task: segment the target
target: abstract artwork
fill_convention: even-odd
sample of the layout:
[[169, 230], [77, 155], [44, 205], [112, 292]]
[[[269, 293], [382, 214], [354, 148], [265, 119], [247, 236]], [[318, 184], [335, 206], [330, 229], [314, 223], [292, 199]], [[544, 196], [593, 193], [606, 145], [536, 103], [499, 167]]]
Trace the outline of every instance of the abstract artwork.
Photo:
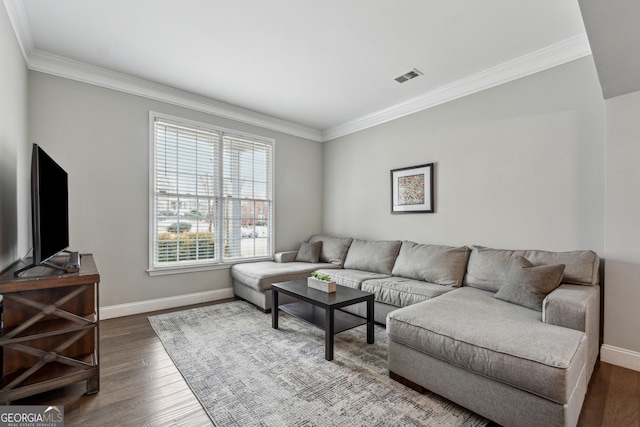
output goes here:
[[391, 170], [391, 184], [392, 204], [391, 213], [434, 213], [433, 198], [433, 175], [434, 163]]

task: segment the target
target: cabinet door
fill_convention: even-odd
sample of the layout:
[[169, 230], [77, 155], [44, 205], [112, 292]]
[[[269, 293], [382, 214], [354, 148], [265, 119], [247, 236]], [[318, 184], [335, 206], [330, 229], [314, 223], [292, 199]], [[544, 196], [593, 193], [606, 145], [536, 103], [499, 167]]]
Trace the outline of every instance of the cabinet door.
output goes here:
[[0, 342], [4, 342], [3, 375], [9, 374], [41, 365], [38, 375], [50, 378], [57, 376], [62, 372], [75, 368], [82, 369], [83, 362], [91, 365], [95, 346], [97, 317], [95, 312], [96, 288], [94, 284], [8, 293], [4, 295], [3, 332]]

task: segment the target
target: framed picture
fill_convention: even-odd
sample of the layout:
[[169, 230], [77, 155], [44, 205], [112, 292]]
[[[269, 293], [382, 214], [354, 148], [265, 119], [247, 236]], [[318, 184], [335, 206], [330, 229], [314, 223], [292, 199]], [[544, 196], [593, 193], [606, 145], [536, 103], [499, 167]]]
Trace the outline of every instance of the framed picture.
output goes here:
[[434, 163], [391, 170], [391, 214], [410, 213], [434, 213], [434, 207], [433, 180], [434, 173]]

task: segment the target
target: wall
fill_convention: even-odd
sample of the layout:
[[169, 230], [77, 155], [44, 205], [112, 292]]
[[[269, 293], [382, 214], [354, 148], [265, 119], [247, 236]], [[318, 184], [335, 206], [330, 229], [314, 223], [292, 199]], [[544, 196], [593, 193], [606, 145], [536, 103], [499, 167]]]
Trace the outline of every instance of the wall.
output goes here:
[[27, 68], [4, 6], [0, 6], [0, 50], [2, 57], [0, 64], [0, 272], [27, 253], [29, 245], [29, 177], [29, 153], [27, 103], [28, 92], [27, 77]]
[[[604, 192], [604, 106], [592, 58], [588, 57], [332, 141], [324, 143], [324, 230], [331, 234], [373, 239], [406, 239], [424, 243], [455, 245], [481, 245], [503, 248], [531, 248], [557, 250], [591, 249], [603, 256]], [[390, 170], [435, 161], [435, 214], [390, 215]]]
[[30, 72], [30, 135], [69, 173], [70, 246], [72, 250], [94, 253], [101, 273], [101, 306], [109, 306], [230, 288], [230, 276], [228, 268], [203, 272], [150, 277], [145, 271], [148, 267], [149, 175], [149, 110], [274, 138], [276, 142], [275, 149], [275, 244], [277, 250], [296, 249], [300, 242], [321, 229], [321, 202], [322, 180], [321, 147], [318, 143], [160, 102], [37, 72]]
[[638, 329], [640, 322], [640, 247], [640, 223], [637, 216], [640, 211], [640, 193], [637, 186], [640, 181], [640, 169], [638, 165], [640, 153], [640, 91], [606, 100], [606, 179], [605, 290], [605, 325], [604, 344], [602, 358], [607, 361], [634, 369], [640, 370], [640, 336]]

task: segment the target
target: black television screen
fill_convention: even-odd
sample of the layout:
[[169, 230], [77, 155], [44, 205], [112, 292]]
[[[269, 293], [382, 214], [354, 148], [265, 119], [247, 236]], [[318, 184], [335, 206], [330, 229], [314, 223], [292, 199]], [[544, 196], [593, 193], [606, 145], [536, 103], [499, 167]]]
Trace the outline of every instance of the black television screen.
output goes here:
[[68, 192], [68, 186], [67, 173], [41, 148], [34, 143], [32, 155], [32, 224], [33, 246], [33, 264], [37, 265], [44, 262], [69, 246]]

